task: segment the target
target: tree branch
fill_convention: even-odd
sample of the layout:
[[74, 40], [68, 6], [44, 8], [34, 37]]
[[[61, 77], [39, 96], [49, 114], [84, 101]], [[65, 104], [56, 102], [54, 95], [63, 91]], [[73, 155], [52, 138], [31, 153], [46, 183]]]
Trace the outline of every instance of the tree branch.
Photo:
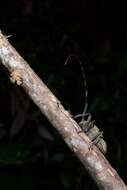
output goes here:
[[117, 173], [111, 166], [104, 156], [98, 149], [96, 146], [92, 145], [92, 143], [75, 121], [73, 120], [71, 116], [63, 107], [60, 102], [40, 79], [30, 67], [27, 63], [16, 51], [10, 44], [7, 39], [3, 36], [0, 31], [0, 59], [3, 65], [7, 68], [10, 73], [11, 81], [23, 87], [23, 88], [39, 108], [41, 111], [48, 119], [61, 135], [66, 143], [75, 154], [80, 160], [91, 176], [95, 181], [100, 189], [107, 190], [127, 190], [127, 187]]

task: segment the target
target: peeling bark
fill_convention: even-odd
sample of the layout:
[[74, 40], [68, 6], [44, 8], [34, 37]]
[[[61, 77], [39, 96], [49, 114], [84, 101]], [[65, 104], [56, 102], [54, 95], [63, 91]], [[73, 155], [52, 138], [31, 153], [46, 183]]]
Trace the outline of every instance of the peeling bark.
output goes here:
[[70, 114], [65, 110], [60, 102], [52, 93], [30, 67], [27, 63], [17, 52], [10, 44], [7, 39], [3, 36], [0, 31], [0, 59], [2, 64], [7, 68], [10, 73], [11, 81], [23, 87], [23, 88], [39, 108], [41, 111], [48, 119], [61, 135], [66, 143], [75, 154], [80, 160], [89, 173], [98, 185], [99, 189], [108, 190], [127, 190], [126, 186], [118, 174], [111, 166], [104, 156], [99, 150], [96, 146], [92, 145], [92, 143], [79, 126], [72, 118]]

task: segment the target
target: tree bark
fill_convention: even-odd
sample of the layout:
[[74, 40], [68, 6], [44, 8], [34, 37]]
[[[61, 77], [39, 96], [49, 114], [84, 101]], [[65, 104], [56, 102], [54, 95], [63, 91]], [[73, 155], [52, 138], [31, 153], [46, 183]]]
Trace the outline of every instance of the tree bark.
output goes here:
[[27, 63], [17, 52], [10, 44], [7, 39], [0, 31], [0, 59], [2, 64], [7, 68], [10, 73], [10, 77], [11, 81], [22, 87], [35, 103], [41, 111], [48, 119], [54, 127], [55, 127], [66, 143], [75, 154], [80, 160], [93, 179], [94, 179], [100, 189], [107, 190], [127, 190], [126, 186], [118, 174], [111, 166], [104, 156], [99, 150], [96, 146], [94, 146], [86, 134], [82, 130], [79, 126], [72, 118], [70, 114], [65, 110], [60, 102], [52, 93], [48, 88], [30, 67]]

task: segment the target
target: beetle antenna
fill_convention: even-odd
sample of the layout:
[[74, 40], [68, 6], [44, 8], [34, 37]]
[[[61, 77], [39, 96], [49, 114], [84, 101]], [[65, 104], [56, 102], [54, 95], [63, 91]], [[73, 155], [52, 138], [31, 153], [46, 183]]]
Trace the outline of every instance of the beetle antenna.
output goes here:
[[78, 56], [74, 55], [75, 54], [70, 54], [72, 55], [69, 55], [65, 62], [65, 66], [66, 65], [71, 57], [73, 57], [78, 60], [78, 61], [80, 65], [82, 75], [83, 79], [84, 91], [85, 89], [84, 93], [85, 91], [84, 97], [85, 95], [85, 104], [84, 109], [82, 114], [79, 114], [79, 118], [81, 115], [82, 119], [83, 120], [84, 120], [84, 116], [87, 114], [88, 104], [88, 94], [87, 85], [85, 71], [82, 63]]

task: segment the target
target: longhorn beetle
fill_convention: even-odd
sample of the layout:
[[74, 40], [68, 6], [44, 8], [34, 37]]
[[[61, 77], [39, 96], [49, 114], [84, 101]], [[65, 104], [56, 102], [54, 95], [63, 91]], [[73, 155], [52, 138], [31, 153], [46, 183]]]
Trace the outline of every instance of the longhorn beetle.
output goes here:
[[85, 104], [84, 109], [82, 114], [79, 114], [73, 117], [76, 118], [74, 119], [81, 118], [80, 123], [79, 121], [79, 125], [82, 129], [88, 136], [91, 140], [100, 150], [104, 155], [107, 151], [107, 145], [104, 139], [103, 138], [103, 132], [99, 130], [99, 128], [95, 125], [95, 121], [93, 120], [92, 119], [92, 115], [89, 113], [87, 113], [88, 103], [88, 93], [86, 79], [85, 73], [82, 63], [78, 57], [78, 56], [71, 54], [73, 55], [69, 55], [69, 56], [66, 60], [65, 65], [66, 65], [71, 57], [77, 59], [80, 65], [81, 70], [82, 74], [84, 87], [85, 91]]

